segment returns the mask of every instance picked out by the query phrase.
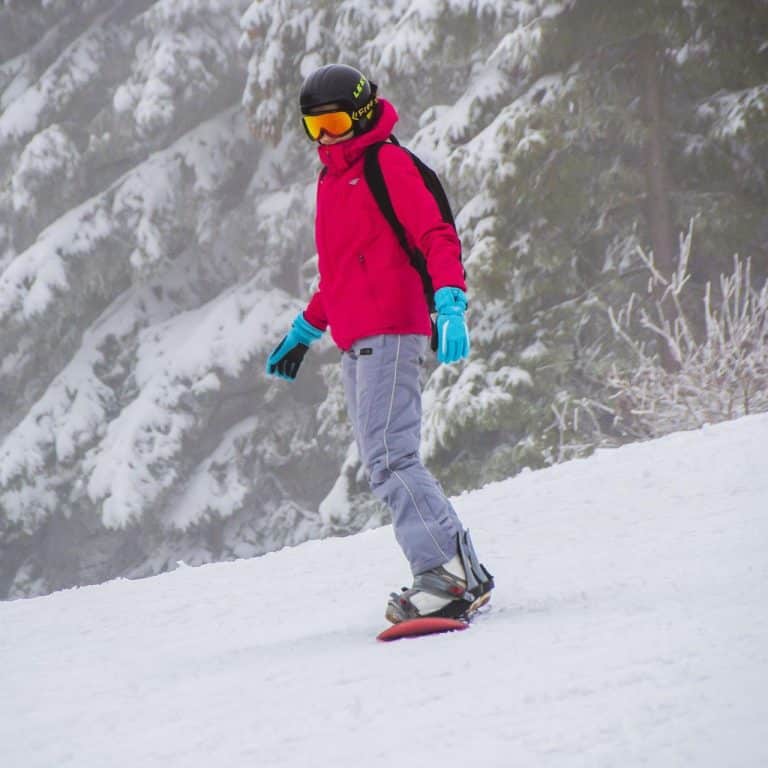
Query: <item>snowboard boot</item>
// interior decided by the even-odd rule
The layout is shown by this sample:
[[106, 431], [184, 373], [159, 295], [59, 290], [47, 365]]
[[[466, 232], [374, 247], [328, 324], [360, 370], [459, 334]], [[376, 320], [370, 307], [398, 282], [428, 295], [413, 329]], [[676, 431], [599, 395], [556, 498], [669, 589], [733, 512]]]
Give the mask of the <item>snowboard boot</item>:
[[468, 618], [490, 600], [490, 593], [494, 586], [493, 577], [479, 561], [473, 547], [468, 530], [458, 534], [458, 553], [447, 563], [416, 575], [411, 588], [403, 587], [401, 593], [391, 593], [385, 615], [388, 621], [394, 624], [410, 619], [428, 617], [441, 617], [461, 619]]

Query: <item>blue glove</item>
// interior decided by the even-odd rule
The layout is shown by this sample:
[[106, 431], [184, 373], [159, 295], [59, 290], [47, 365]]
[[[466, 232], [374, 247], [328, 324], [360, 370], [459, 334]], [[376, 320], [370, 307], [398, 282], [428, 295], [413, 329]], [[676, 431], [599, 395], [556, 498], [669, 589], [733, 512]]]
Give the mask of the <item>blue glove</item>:
[[438, 341], [437, 360], [442, 363], [452, 363], [469, 356], [470, 344], [468, 329], [464, 318], [464, 314], [467, 307], [467, 300], [465, 292], [461, 289], [450, 287], [443, 287], [436, 291], [434, 299], [438, 317], [436, 321]]
[[291, 381], [295, 380], [300, 365], [306, 352], [311, 344], [322, 337], [323, 332], [316, 328], [304, 319], [303, 313], [299, 313], [293, 323], [289, 332], [271, 354], [267, 360], [266, 369], [267, 374]]

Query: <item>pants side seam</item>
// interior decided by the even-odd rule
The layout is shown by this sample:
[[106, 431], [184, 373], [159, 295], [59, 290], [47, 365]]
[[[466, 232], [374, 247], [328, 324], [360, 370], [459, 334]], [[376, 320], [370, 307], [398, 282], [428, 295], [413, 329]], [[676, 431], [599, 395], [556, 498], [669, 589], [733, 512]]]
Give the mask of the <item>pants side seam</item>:
[[385, 450], [385, 465], [388, 471], [404, 486], [412, 501], [415, 509], [424, 527], [438, 550], [447, 562], [450, 558], [444, 551], [435, 537], [434, 534], [427, 524], [425, 519], [417, 502], [412, 490], [400, 475], [390, 467], [390, 456], [387, 435], [391, 420], [395, 397], [400, 356], [401, 342], [402, 337], [398, 334], [397, 339], [397, 348], [394, 368], [393, 383], [388, 412], [383, 434], [383, 438]]

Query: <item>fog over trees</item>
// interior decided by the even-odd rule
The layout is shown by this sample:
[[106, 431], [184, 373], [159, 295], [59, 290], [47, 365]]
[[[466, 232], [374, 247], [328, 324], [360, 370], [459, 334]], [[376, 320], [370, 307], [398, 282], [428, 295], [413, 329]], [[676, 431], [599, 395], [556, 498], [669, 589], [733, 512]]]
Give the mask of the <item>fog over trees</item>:
[[619, 443], [768, 409], [768, 8], [767, 0], [516, 0], [341, 0], [0, 0], [0, 598], [22, 597], [119, 576], [149, 576], [177, 565], [257, 555], [310, 538], [344, 534], [386, 522], [386, 513], [370, 496], [345, 415], [336, 347], [327, 339], [312, 348], [294, 385], [266, 378], [263, 361], [310, 296], [317, 263], [313, 239], [314, 186], [320, 163], [298, 120], [297, 93], [304, 76], [321, 64], [340, 60], [364, 70], [401, 114], [396, 136], [440, 172], [454, 207], [468, 275], [472, 353], [464, 364], [439, 367], [429, 359], [425, 372], [423, 456], [450, 494]]

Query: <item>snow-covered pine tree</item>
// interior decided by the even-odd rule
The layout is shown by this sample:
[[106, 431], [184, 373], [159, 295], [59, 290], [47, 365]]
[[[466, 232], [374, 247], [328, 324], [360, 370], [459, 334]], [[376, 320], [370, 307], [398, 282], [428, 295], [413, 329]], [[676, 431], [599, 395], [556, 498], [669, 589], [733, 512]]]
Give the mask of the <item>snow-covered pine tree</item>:
[[[467, 263], [473, 290], [473, 324], [476, 344], [472, 363], [462, 371], [446, 369], [437, 373], [429, 387], [440, 407], [431, 413], [440, 435], [435, 456], [439, 465], [450, 460], [455, 488], [586, 451], [611, 432], [613, 416], [605, 388], [606, 366], [618, 353], [603, 307], [621, 305], [629, 293], [646, 282], [649, 274], [637, 256], [637, 246], [676, 253], [677, 233], [686, 230], [689, 218], [699, 212], [709, 221], [691, 263], [694, 274], [717, 275], [725, 246], [751, 256], [757, 277], [766, 272], [765, 187], [766, 88], [765, 3], [719, 4], [659, 0], [653, 3], [577, 2], [539, 8], [540, 13], [506, 31], [497, 53], [511, 77], [493, 79], [500, 88], [490, 123], [461, 120], [481, 130], [466, 129], [457, 142], [434, 121], [420, 131], [447, 155], [450, 178], [460, 190], [473, 185], [477, 197], [465, 205], [461, 218], [469, 244]], [[507, 398], [488, 411], [479, 406], [487, 382], [499, 383]], [[701, 171], [713, 154], [721, 164], [719, 171]], [[475, 364], [487, 366], [483, 375], [472, 381]], [[455, 115], [450, 109], [440, 117], [443, 125]]]
[[[264, 356], [299, 307], [295, 281], [289, 294], [274, 287], [286, 273], [300, 280], [300, 265], [312, 253], [308, 197], [302, 185], [282, 183], [279, 154], [266, 154], [250, 134], [240, 104], [246, 72], [238, 47], [243, 3], [208, 0], [3, 4], [3, 32], [13, 28], [14, 47], [3, 46], [0, 67], [0, 258], [0, 595], [24, 595], [120, 575], [143, 575], [166, 569], [180, 559], [190, 562], [256, 554], [319, 534], [318, 489], [330, 488], [346, 448], [318, 450], [312, 406], [295, 407], [295, 394], [268, 387], [261, 374]], [[318, 388], [308, 381], [296, 391], [311, 404]], [[297, 220], [286, 227], [285, 210], [293, 208]]]

